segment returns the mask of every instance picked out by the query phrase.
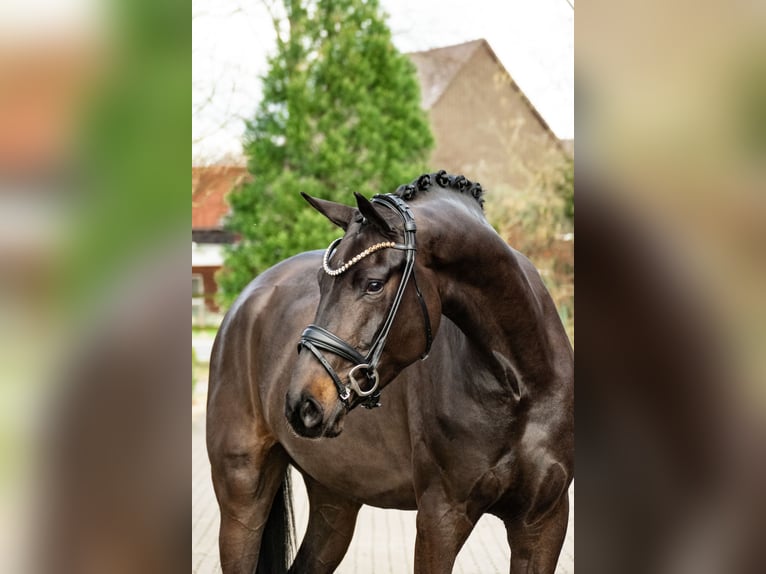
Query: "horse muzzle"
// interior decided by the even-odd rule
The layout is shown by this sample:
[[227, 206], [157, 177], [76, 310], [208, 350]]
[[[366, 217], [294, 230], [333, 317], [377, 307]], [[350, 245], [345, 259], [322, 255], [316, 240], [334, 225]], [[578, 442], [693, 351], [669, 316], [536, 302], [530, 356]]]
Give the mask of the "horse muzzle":
[[345, 409], [344, 405], [339, 400], [334, 385], [326, 373], [320, 367], [306, 357], [300, 361], [285, 397], [285, 408], [284, 412], [289, 425], [297, 435], [306, 438], [333, 437], [340, 433], [341, 423]]

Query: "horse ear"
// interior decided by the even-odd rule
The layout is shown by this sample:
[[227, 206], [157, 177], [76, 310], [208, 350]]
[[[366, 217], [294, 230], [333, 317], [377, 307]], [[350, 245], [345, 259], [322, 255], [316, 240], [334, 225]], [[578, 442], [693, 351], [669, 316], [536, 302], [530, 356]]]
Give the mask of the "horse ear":
[[350, 222], [355, 209], [352, 207], [337, 203], [312, 197], [301, 191], [302, 196], [310, 205], [334, 224], [346, 231]]
[[357, 200], [357, 204], [360, 212], [366, 219], [384, 233], [390, 233], [393, 231], [390, 225], [370, 201], [362, 195], [356, 192], [354, 194]]

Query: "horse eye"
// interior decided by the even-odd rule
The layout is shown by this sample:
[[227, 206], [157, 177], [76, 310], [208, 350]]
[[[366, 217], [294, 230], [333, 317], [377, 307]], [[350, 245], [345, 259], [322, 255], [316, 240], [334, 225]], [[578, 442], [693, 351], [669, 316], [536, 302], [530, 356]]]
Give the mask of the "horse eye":
[[367, 283], [366, 293], [371, 294], [381, 291], [384, 285], [383, 281], [377, 280], [372, 280]]

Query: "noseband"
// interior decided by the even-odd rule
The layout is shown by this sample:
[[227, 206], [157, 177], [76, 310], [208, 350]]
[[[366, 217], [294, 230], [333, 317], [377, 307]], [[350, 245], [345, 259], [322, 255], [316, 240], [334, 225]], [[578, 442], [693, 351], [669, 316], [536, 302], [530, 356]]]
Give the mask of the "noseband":
[[[380, 328], [368, 352], [365, 356], [345, 341], [322, 327], [312, 324], [307, 327], [302, 334], [298, 346], [298, 351], [305, 347], [310, 350], [331, 377], [337, 389], [339, 397], [349, 411], [358, 403], [367, 408], [378, 407], [380, 394], [377, 367], [389, 333], [402, 300], [407, 285], [411, 277], [423, 313], [426, 339], [426, 347], [421, 359], [425, 359], [429, 353], [432, 341], [431, 325], [428, 310], [414, 274], [414, 267], [416, 248], [415, 241], [416, 225], [414, 217], [408, 205], [395, 194], [375, 195], [371, 202], [382, 205], [398, 213], [403, 220], [404, 236], [403, 245], [388, 241], [376, 244], [359, 254], [337, 269], [330, 268], [329, 260], [342, 238], [337, 239], [328, 247], [323, 260], [323, 269], [328, 275], [335, 276], [341, 275], [360, 260], [381, 249], [390, 248], [405, 251], [405, 263], [400, 282], [387, 316]], [[348, 374], [348, 384], [344, 384], [336, 372], [323, 355], [322, 351], [333, 353], [355, 365]], [[351, 391], [365, 400], [354, 404]]]

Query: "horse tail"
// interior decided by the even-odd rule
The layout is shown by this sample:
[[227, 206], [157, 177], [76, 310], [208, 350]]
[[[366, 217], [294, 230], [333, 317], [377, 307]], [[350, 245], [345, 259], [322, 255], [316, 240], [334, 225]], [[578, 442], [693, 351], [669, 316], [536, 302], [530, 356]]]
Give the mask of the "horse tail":
[[292, 491], [290, 466], [288, 466], [279, 489], [276, 494], [263, 532], [258, 563], [255, 574], [286, 574], [290, 566], [294, 551], [295, 532], [294, 515], [292, 501]]

